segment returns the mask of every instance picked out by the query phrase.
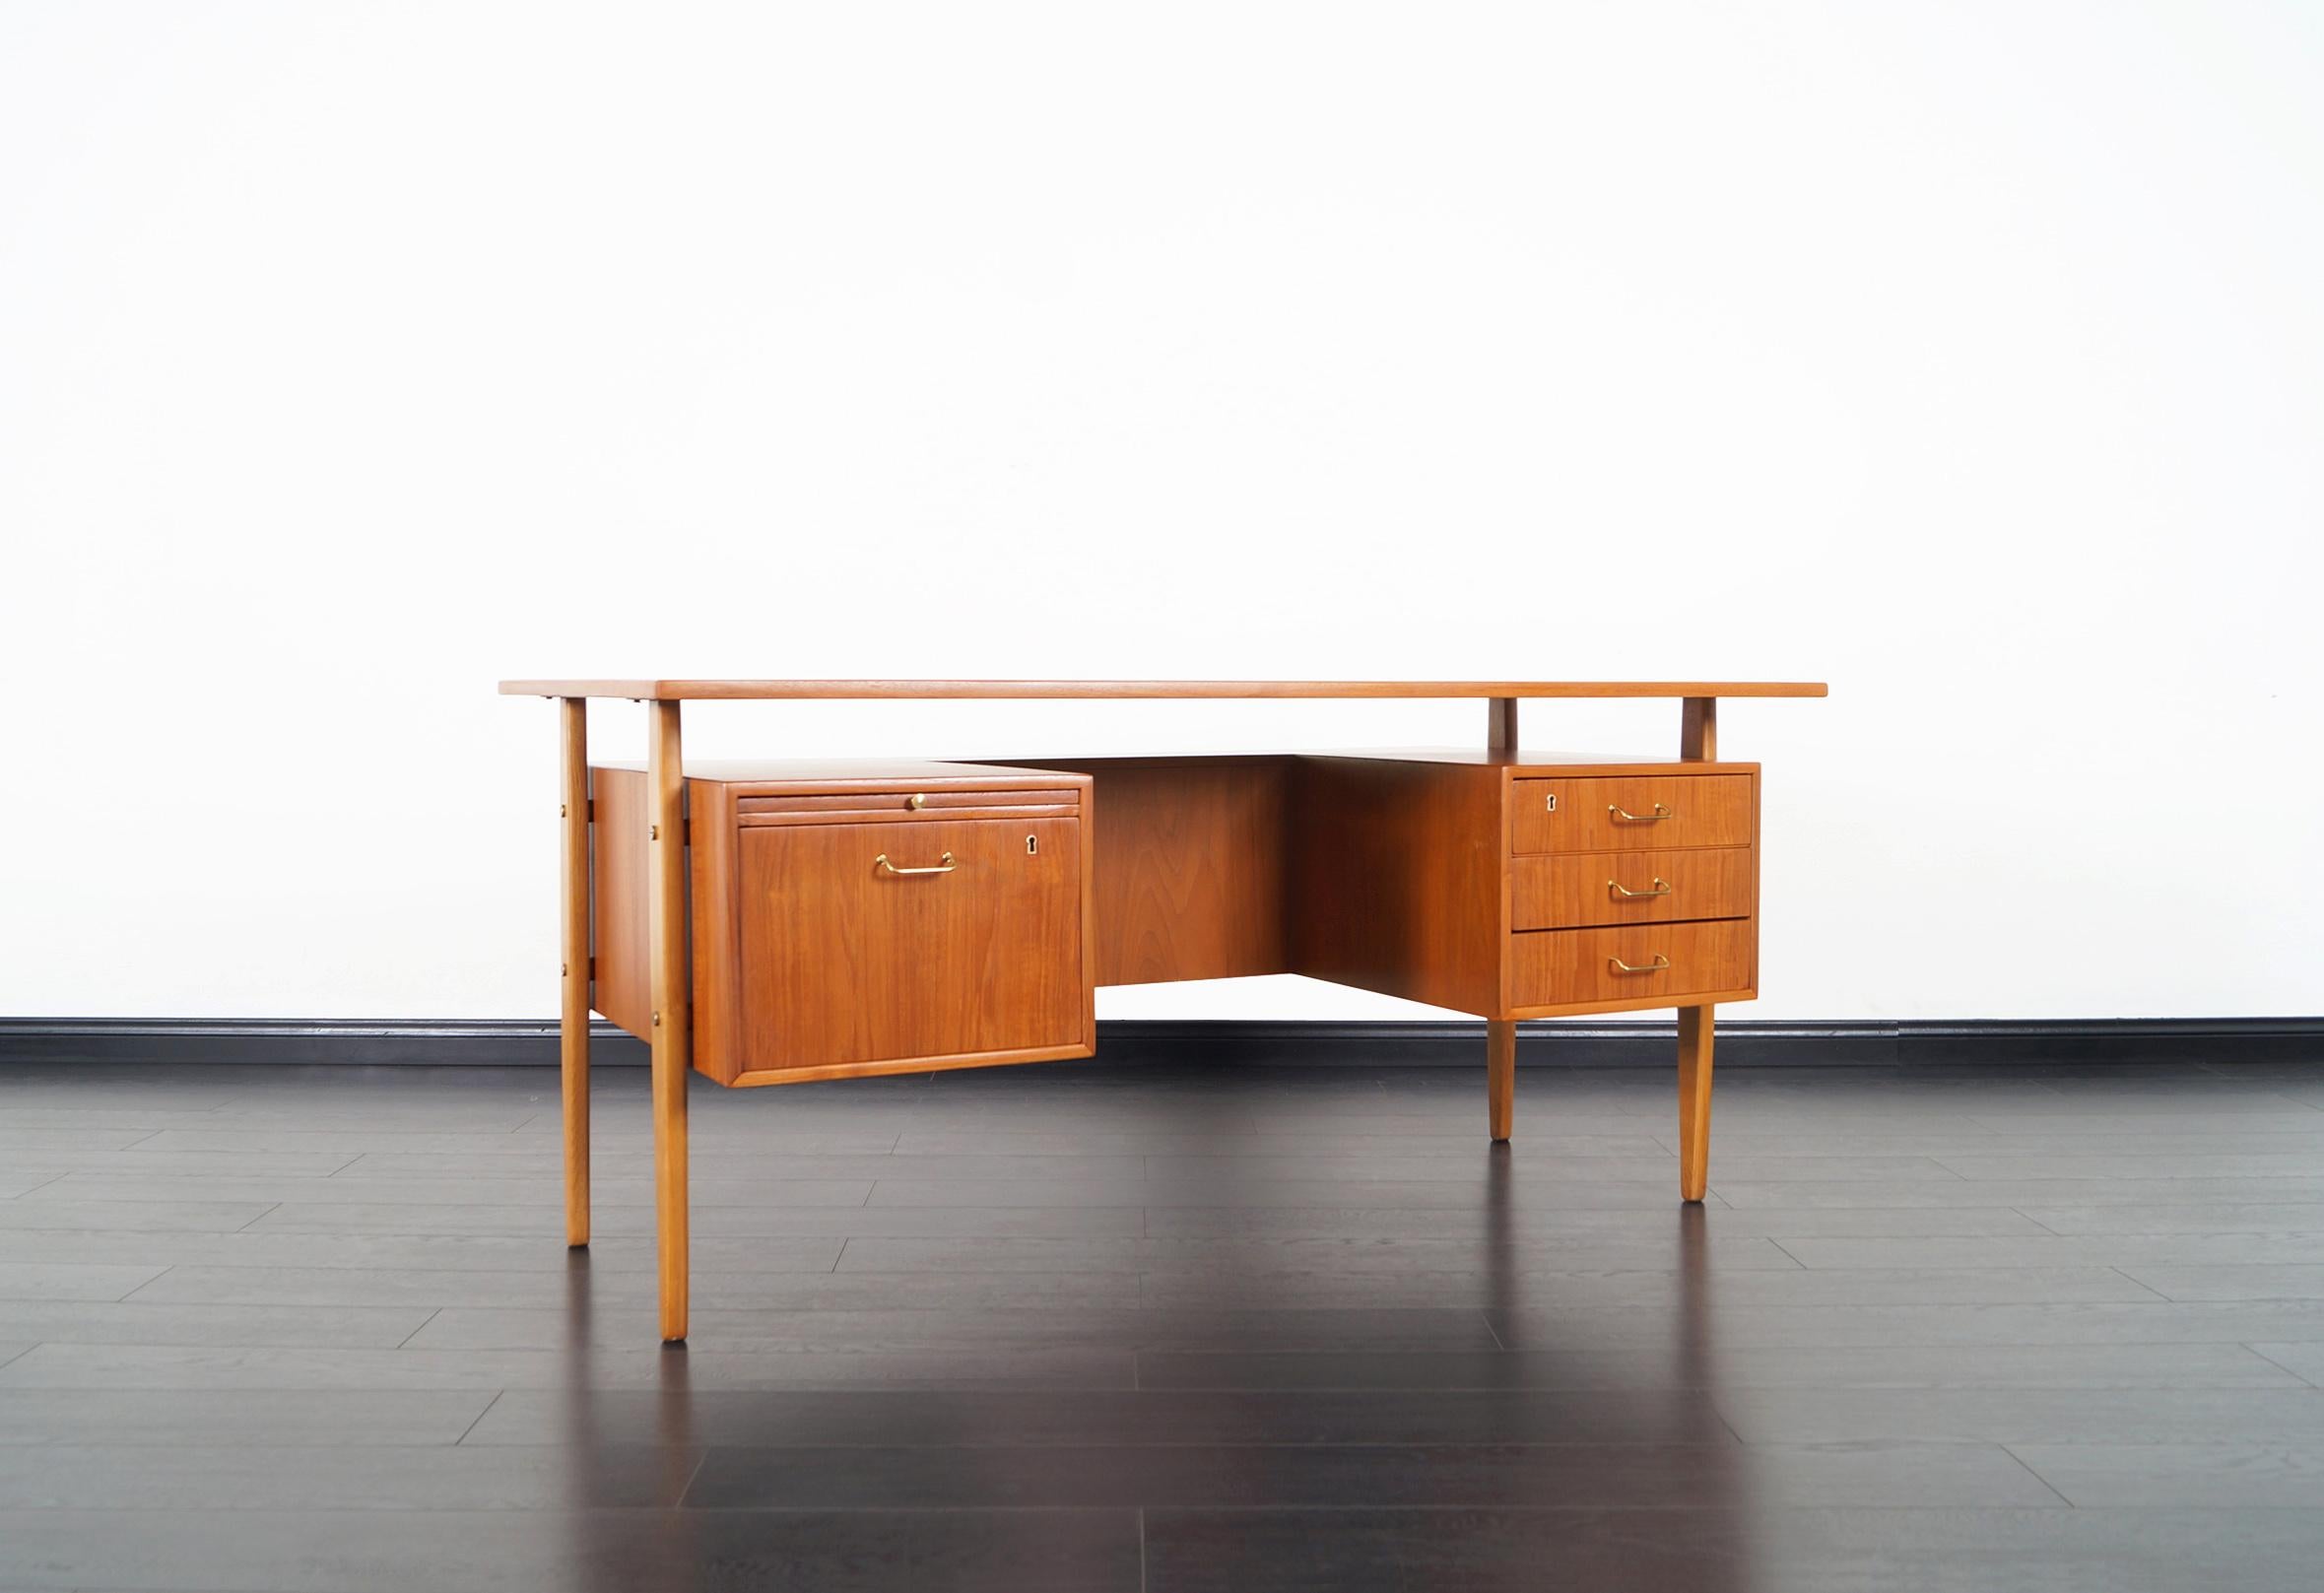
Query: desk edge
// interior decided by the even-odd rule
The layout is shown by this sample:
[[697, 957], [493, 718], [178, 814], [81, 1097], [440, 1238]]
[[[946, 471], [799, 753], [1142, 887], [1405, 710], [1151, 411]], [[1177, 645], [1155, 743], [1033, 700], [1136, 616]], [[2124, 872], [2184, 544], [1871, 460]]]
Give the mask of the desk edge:
[[499, 695], [556, 697], [598, 697], [654, 700], [760, 699], [767, 700], [849, 699], [1121, 700], [1126, 699], [1541, 698], [1825, 697], [1826, 683], [1805, 682], [1151, 681], [673, 680], [519, 679], [498, 682]]

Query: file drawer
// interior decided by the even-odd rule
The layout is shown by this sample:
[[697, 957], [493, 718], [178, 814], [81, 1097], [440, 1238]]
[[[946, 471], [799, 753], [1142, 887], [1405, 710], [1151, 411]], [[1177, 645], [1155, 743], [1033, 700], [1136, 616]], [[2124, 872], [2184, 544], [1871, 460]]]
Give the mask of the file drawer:
[[739, 833], [736, 896], [740, 1053], [747, 1073], [1078, 1046], [1085, 1038], [1089, 983], [1083, 963], [1079, 818], [749, 827]]
[[[1075, 773], [945, 763], [866, 763], [855, 770], [824, 764], [713, 765], [721, 774], [691, 773], [685, 785], [692, 1065], [724, 1085], [759, 1085], [1089, 1055], [1094, 1046], [1090, 778]], [[631, 1033], [654, 1032], [644, 889], [651, 843], [643, 772], [628, 766], [601, 765], [593, 769], [593, 1006]]]

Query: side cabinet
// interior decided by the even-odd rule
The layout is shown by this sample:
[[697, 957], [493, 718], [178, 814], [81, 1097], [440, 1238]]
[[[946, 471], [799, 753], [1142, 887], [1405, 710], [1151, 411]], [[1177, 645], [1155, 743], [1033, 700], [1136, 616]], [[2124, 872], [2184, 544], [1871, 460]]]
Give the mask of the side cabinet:
[[[1091, 782], [1087, 774], [926, 763], [893, 771], [830, 775], [766, 768], [687, 780], [695, 1068], [724, 1084], [744, 1086], [1083, 1056], [1095, 1050]], [[607, 765], [595, 769], [596, 1008], [631, 1032], [646, 1034], [643, 903], [642, 771]]]
[[1757, 995], [1759, 765], [1722, 763], [1525, 763], [1480, 755], [1301, 757], [1295, 765], [1291, 835], [1292, 970], [1497, 1020], [1734, 1002]]

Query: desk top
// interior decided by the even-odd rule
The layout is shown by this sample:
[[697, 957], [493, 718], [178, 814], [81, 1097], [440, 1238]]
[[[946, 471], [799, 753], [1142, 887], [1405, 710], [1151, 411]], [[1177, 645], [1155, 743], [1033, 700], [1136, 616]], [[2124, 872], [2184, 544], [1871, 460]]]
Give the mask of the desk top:
[[639, 699], [937, 699], [1478, 698], [1824, 697], [1828, 690], [1820, 682], [1162, 681], [770, 680], [541, 679], [501, 681], [500, 695], [564, 697], [622, 697]]

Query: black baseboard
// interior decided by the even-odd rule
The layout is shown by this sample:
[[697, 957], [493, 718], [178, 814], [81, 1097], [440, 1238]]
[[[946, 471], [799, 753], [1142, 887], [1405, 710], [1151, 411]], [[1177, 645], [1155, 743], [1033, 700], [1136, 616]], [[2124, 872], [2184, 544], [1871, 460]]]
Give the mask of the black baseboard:
[[[1899, 1021], [1760, 1021], [1722, 1016], [1717, 1027], [1720, 1066], [1919, 1066], [2006, 1062], [2093, 1064], [2324, 1062], [2324, 1018]], [[558, 1061], [557, 1026], [550, 1021], [47, 1019], [0, 1018], [0, 1061], [81, 1059], [113, 1063], [247, 1062], [307, 1064], [505, 1066], [552, 1065]], [[1288, 1023], [1129, 1020], [1099, 1023], [1098, 1062], [1114, 1063], [1202, 1062], [1290, 1065], [1479, 1065], [1484, 1035], [1483, 1022]], [[1671, 1065], [1674, 1023], [1573, 1020], [1522, 1024], [1518, 1058], [1523, 1066], [1616, 1067]], [[612, 1066], [644, 1065], [644, 1043], [601, 1022], [593, 1027], [592, 1062]]]

